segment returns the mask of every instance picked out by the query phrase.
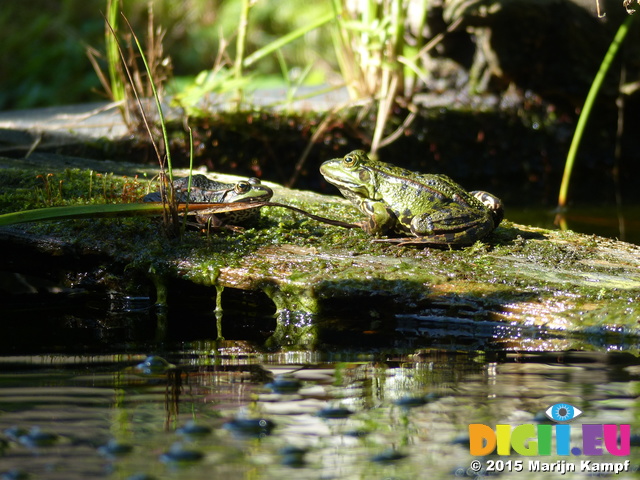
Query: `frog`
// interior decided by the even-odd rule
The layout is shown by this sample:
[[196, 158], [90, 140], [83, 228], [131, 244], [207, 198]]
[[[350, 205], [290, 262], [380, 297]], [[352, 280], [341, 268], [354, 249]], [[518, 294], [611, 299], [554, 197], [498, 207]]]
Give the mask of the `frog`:
[[367, 218], [358, 224], [368, 234], [379, 236], [386, 235], [392, 238], [375, 240], [401, 245], [422, 244], [437, 246], [469, 246], [490, 234], [502, 221], [504, 214], [503, 204], [499, 198], [485, 191], [467, 191], [448, 176], [440, 174], [426, 174], [412, 171], [384, 162], [370, 159], [364, 150], [355, 150], [342, 157], [325, 161], [320, 168], [320, 172], [329, 183], [337, 187], [345, 198], [351, 201]]
[[[202, 174], [191, 175], [191, 189], [189, 194], [189, 177], [178, 178], [173, 181], [173, 186], [176, 197], [178, 203], [211, 203], [268, 202], [273, 195], [272, 189], [262, 183], [258, 178], [252, 177], [246, 180], [241, 180], [235, 183], [228, 183], [212, 180]], [[237, 226], [237, 224], [253, 220], [258, 217], [258, 208], [252, 208], [222, 213], [212, 213], [206, 209], [194, 211], [199, 224], [215, 228], [232, 225]], [[148, 193], [142, 200], [148, 202], [158, 202], [162, 201], [161, 191]]]

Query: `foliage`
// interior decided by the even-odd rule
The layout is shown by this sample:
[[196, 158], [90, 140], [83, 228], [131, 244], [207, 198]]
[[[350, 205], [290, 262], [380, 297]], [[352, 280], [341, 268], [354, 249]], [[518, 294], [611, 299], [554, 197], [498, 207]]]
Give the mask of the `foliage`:
[[12, 1], [3, 2], [0, 11], [0, 30], [2, 34], [0, 45], [0, 109], [10, 109], [83, 102], [97, 98], [91, 90], [98, 87], [99, 83], [84, 55], [85, 43], [100, 43], [104, 23], [98, 12], [100, 8], [97, 3], [78, 0], [62, 0], [55, 2], [44, 0], [35, 0], [27, 3]]
[[[237, 94], [235, 99], [238, 107], [242, 104], [242, 93], [247, 87], [254, 88], [261, 82], [255, 75], [245, 75], [246, 68], [253, 67], [254, 71], [258, 62], [267, 59], [274, 54], [277, 56], [282, 76], [281, 83], [292, 87], [291, 78], [291, 73], [287, 66], [287, 62], [282, 50], [311, 32], [328, 23], [333, 18], [333, 14], [326, 14], [304, 26], [285, 34], [256, 50], [252, 54], [245, 56], [246, 39], [249, 33], [249, 12], [252, 5], [249, 0], [243, 0], [243, 8], [238, 27], [235, 55], [233, 61], [226, 50], [226, 44], [222, 43], [213, 67], [199, 73], [193, 82], [183, 86], [175, 94], [174, 101], [186, 110], [188, 114], [201, 114], [206, 111], [207, 97], [211, 94], [224, 94], [235, 90]], [[313, 64], [308, 64], [305, 69], [307, 73], [300, 78], [306, 78]]]
[[336, 15], [336, 30], [333, 35], [336, 54], [345, 83], [353, 99], [376, 99], [378, 104], [378, 115], [370, 152], [375, 155], [378, 149], [385, 143], [382, 137], [391, 110], [400, 96], [406, 105], [411, 102], [416, 82], [416, 75], [424, 76], [424, 68], [420, 63], [422, 34], [418, 34], [418, 43], [412, 47], [407, 41], [405, 30], [408, 26], [410, 12], [417, 15], [413, 20], [417, 32], [422, 32], [425, 24], [428, 10], [428, 0], [412, 2], [415, 11], [411, 9], [408, 0], [368, 0], [360, 3], [355, 7], [349, 8], [347, 2], [339, 0], [333, 0], [332, 4]]
[[[27, 108], [76, 103], [105, 99], [100, 91], [100, 82], [85, 55], [85, 49], [90, 46], [100, 50], [104, 44], [105, 24], [101, 12], [107, 15], [105, 0], [60, 0], [56, 2], [45, 0], [36, 0], [27, 3], [5, 2], [0, 12], [0, 24], [3, 34], [0, 52], [0, 109]], [[234, 59], [235, 43], [226, 41], [235, 38], [241, 0], [186, 0], [179, 2], [171, 0], [153, 0], [152, 5], [158, 22], [168, 34], [164, 39], [165, 56], [170, 57], [177, 85], [190, 84], [200, 71], [211, 70], [221, 46]], [[308, 2], [303, 10], [294, 2], [257, 1], [251, 10], [253, 25], [246, 38], [246, 52], [251, 53], [279, 38], [286, 32], [293, 31], [310, 23], [331, 10], [328, 2]], [[304, 41], [291, 43], [281, 50], [291, 73], [305, 69], [309, 63], [317, 63], [318, 67], [308, 79], [314, 78], [316, 82], [323, 82], [330, 68], [325, 59], [330, 57], [331, 46], [328, 37], [317, 31], [305, 35]], [[145, 0], [128, 0], [122, 3], [122, 9], [136, 32], [146, 32], [149, 1]], [[252, 72], [263, 78], [274, 75], [280, 78], [280, 64], [276, 56], [269, 56], [252, 67]]]
[[634, 21], [635, 17], [631, 15], [620, 26], [617, 33], [610, 46], [603, 60], [600, 68], [593, 82], [580, 115], [570, 149], [567, 156], [565, 168], [559, 193], [558, 204], [558, 208], [564, 208], [566, 204], [570, 179], [577, 151], [594, 103], [606, 75], [628, 32], [632, 22]]

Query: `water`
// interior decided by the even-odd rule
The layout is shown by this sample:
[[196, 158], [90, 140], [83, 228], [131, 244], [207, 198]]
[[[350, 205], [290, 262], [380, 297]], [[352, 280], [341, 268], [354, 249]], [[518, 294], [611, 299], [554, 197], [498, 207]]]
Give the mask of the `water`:
[[[198, 306], [191, 294], [188, 303], [172, 304], [171, 319], [151, 309], [148, 298], [69, 298], [65, 304], [41, 294], [41, 303], [17, 296], [4, 299], [0, 343], [0, 478], [65, 479], [283, 479], [428, 479], [479, 478], [470, 468], [475, 459], [501, 478], [590, 478], [601, 474], [587, 471], [544, 473], [528, 461], [581, 467], [584, 460], [597, 465], [623, 465], [629, 459], [629, 469], [609, 478], [632, 478], [640, 465], [640, 450], [634, 445], [626, 456], [471, 456], [467, 431], [470, 424], [505, 425], [554, 424], [542, 414], [553, 404], [568, 403], [584, 411], [571, 425], [571, 447], [582, 446], [581, 424], [630, 424], [632, 435], [639, 432], [640, 359], [620, 351], [637, 351], [637, 345], [602, 337], [578, 339], [590, 352], [508, 353], [505, 349], [525, 351], [528, 344], [560, 351], [565, 343], [540, 329], [460, 323], [452, 325], [399, 316], [394, 335], [370, 342], [360, 334], [339, 339], [331, 346], [268, 352], [262, 344], [275, 328], [274, 312], [256, 297], [225, 298], [223, 334], [231, 340], [217, 342], [213, 299], [207, 290], [208, 304]], [[572, 209], [568, 228], [621, 238], [618, 220], [610, 211]], [[552, 213], [514, 211], [507, 214], [511, 221], [552, 227]], [[637, 212], [625, 211], [625, 239], [640, 243]], [[153, 353], [166, 359], [174, 367], [153, 369], [135, 368]], [[192, 422], [207, 432], [191, 436], [182, 430]], [[247, 311], [263, 311], [263, 317], [247, 317]], [[590, 223], [581, 228], [580, 220], [587, 215]], [[599, 218], [605, 229], [592, 227]]]
[[[321, 351], [259, 352], [245, 342], [197, 341], [155, 348], [174, 368], [146, 371], [139, 365], [151, 351], [75, 355], [63, 354], [16, 355], [0, 357], [0, 473], [11, 471], [14, 479], [21, 473], [36, 478], [73, 480], [94, 478], [225, 479], [299, 478], [306, 479], [390, 479], [475, 478], [469, 467], [478, 458], [485, 467], [495, 460], [523, 460], [526, 472], [530, 458], [552, 462], [561, 459], [579, 466], [581, 460], [621, 463], [628, 459], [633, 470], [640, 465], [640, 451], [634, 446], [629, 456], [575, 457], [470, 456], [467, 435], [469, 423], [500, 424], [536, 424], [549, 406], [566, 401], [584, 412], [572, 425], [572, 445], [581, 445], [578, 433], [582, 423], [605, 423], [637, 425], [640, 362], [630, 354], [583, 352], [515, 354], [443, 351], [437, 349], [342, 352]], [[549, 478], [549, 473], [501, 473], [500, 478]], [[199, 435], [180, 434], [181, 428], [193, 422], [207, 431]], [[28, 432], [35, 427], [56, 437], [39, 446], [36, 435]], [[264, 426], [230, 423], [239, 419], [262, 419]], [[588, 478], [587, 472], [568, 473], [561, 478]], [[187, 461], [176, 460], [187, 452], [200, 458]], [[614, 478], [631, 478], [633, 473], [622, 473]]]
[[[640, 206], [626, 206], [618, 209], [614, 206], [582, 206], [572, 206], [566, 214], [567, 229], [586, 234], [593, 234], [616, 239], [640, 245]], [[552, 208], [536, 207], [516, 207], [507, 209], [507, 218], [514, 222], [549, 229], [557, 229], [555, 222], [556, 215]]]

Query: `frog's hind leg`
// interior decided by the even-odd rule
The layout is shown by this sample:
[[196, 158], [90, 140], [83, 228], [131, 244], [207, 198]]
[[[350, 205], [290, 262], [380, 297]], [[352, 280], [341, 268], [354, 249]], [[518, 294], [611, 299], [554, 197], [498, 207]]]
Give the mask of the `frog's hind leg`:
[[424, 236], [391, 238], [385, 239], [374, 239], [373, 242], [380, 243], [388, 243], [400, 246], [416, 245], [417, 246], [421, 245], [430, 247], [449, 248], [458, 248], [472, 245], [477, 241], [486, 236], [492, 229], [488, 228], [484, 225], [480, 225], [464, 231], [450, 231], [443, 233], [436, 233]]
[[448, 207], [444, 207], [429, 213], [415, 216], [411, 221], [410, 230], [415, 237], [391, 239], [387, 243], [395, 243], [399, 245], [420, 244], [435, 246], [468, 246], [485, 237], [495, 228], [491, 215], [487, 212], [479, 212], [466, 209], [462, 209], [454, 205]]
[[223, 219], [216, 215], [196, 216], [197, 223], [187, 222], [187, 225], [197, 226], [202, 232], [208, 235], [214, 232], [225, 230], [231, 231], [235, 233], [240, 233], [244, 232], [244, 228], [240, 226], [230, 225], [226, 223]]

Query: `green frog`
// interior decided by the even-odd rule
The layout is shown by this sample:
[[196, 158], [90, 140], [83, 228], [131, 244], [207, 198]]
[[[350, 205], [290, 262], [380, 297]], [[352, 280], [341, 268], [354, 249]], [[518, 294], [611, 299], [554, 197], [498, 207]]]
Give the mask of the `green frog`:
[[[209, 203], [266, 202], [271, 199], [273, 192], [269, 187], [262, 185], [259, 179], [255, 178], [240, 181], [234, 184], [214, 181], [201, 174], [191, 176], [191, 191], [188, 195], [189, 177], [174, 179], [173, 185], [178, 203], [187, 203], [187, 199], [190, 204], [201, 203]], [[199, 223], [217, 227], [230, 224], [234, 225], [254, 219], [258, 216], [258, 208], [253, 208], [230, 212], [213, 214], [205, 209], [194, 212]], [[148, 202], [162, 202], [160, 191], [147, 194], [142, 200]]]
[[503, 217], [502, 202], [496, 197], [484, 191], [468, 192], [446, 175], [417, 173], [387, 163], [371, 160], [363, 150], [356, 150], [343, 157], [326, 161], [320, 166], [320, 171], [327, 181], [336, 187], [368, 218], [359, 224], [369, 234], [396, 236], [400, 235], [406, 237], [381, 240], [392, 243], [403, 244], [454, 245], [460, 246], [469, 245], [491, 233], [499, 224]]

